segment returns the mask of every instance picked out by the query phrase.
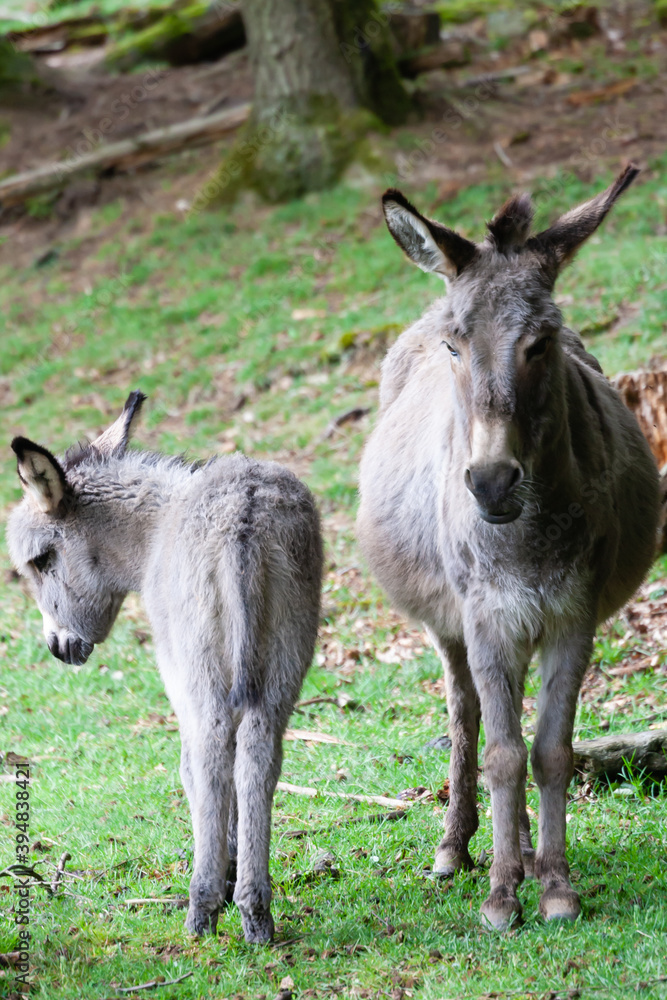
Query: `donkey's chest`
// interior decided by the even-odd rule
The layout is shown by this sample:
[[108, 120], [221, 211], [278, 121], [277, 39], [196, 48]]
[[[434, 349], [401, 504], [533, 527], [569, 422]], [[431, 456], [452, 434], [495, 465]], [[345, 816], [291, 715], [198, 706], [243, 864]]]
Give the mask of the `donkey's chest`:
[[513, 545], [506, 539], [497, 548], [484, 532], [481, 537], [458, 538], [454, 535], [443, 542], [443, 563], [447, 568], [447, 576], [458, 597], [462, 619], [475, 620], [494, 623], [499, 633], [513, 639], [520, 637], [534, 645], [545, 634], [558, 629], [564, 621], [574, 618], [586, 597], [589, 581], [587, 572], [576, 563], [545, 558], [520, 541]]

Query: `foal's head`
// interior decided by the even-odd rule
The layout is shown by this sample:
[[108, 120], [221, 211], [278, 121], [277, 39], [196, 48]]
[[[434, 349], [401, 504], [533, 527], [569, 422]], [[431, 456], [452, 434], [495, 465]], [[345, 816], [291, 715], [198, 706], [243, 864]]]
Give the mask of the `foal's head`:
[[124, 456], [133, 424], [145, 396], [138, 392], [132, 392], [119, 419], [89, 445], [70, 451], [61, 462], [45, 448], [23, 437], [14, 438], [12, 447], [17, 457], [18, 474], [25, 493], [24, 499], [10, 516], [7, 533], [10, 554], [17, 569], [28, 581], [42, 615], [44, 632], [50, 652], [64, 662], [77, 665], [85, 663], [95, 646], [108, 636], [125, 596], [109, 579], [106, 556], [113, 546], [116, 526], [104, 512], [104, 504], [94, 503], [95, 495], [86, 488], [87, 472], [93, 466], [98, 473], [96, 490], [102, 498], [112, 490], [105, 488], [105, 462]]
[[545, 231], [530, 237], [532, 209], [528, 195], [511, 197], [489, 224], [485, 241], [476, 244], [420, 214], [398, 190], [388, 190], [383, 197], [384, 214], [391, 234], [402, 249], [422, 270], [439, 274], [449, 286], [442, 317], [441, 347], [449, 352], [457, 412], [466, 443], [465, 484], [476, 500], [481, 518], [498, 525], [515, 520], [522, 513], [524, 492], [519, 486], [530, 478], [540, 453], [548, 448], [550, 435], [566, 404], [562, 390], [562, 358], [559, 337], [563, 319], [551, 296], [556, 277], [586, 239], [594, 232], [613, 204], [639, 172], [630, 165], [606, 191], [564, 215]]

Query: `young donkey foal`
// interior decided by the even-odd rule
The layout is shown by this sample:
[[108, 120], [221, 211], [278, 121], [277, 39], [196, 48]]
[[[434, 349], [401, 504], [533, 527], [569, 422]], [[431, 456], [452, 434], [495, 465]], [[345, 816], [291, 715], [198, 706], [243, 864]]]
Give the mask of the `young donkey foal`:
[[44, 620], [44, 630], [51, 653], [67, 663], [82, 664], [109, 633], [127, 591], [141, 591], [153, 630], [157, 657], [167, 692], [179, 720], [182, 741], [181, 774], [192, 812], [195, 853], [186, 926], [192, 933], [215, 931], [219, 908], [225, 901], [229, 861], [237, 860], [234, 899], [240, 909], [246, 941], [264, 942], [273, 934], [268, 866], [271, 804], [282, 761], [282, 736], [312, 657], [318, 624], [322, 556], [318, 514], [310, 491], [284, 467], [235, 455], [194, 467], [177, 458], [125, 449], [144, 395], [132, 392], [119, 419], [89, 446], [69, 451], [61, 463], [45, 449], [21, 437], [12, 442], [26, 496], [9, 520], [8, 543], [15, 567], [29, 579]]
[[[419, 214], [397, 190], [384, 194], [384, 212], [391, 235], [418, 267], [444, 277], [449, 291], [397, 340], [384, 361], [380, 391], [380, 415], [361, 462], [358, 535], [370, 565], [398, 607], [425, 624], [444, 664], [451, 736], [450, 803], [434, 869], [444, 876], [471, 865], [468, 844], [478, 825], [476, 802], [477, 752], [480, 710], [486, 737], [484, 767], [492, 801], [494, 856], [490, 873], [491, 891], [482, 908], [483, 921], [501, 930], [522, 915], [516, 887], [533, 869], [544, 885], [539, 908], [545, 918], [576, 918], [581, 910], [565, 858], [566, 791], [573, 772], [572, 735], [577, 697], [597, 626], [628, 599], [642, 579], [654, 553], [659, 503], [656, 466], [637, 424], [576, 334], [566, 329], [551, 295], [557, 275], [638, 172], [630, 166], [608, 190], [568, 213], [541, 234], [529, 237], [532, 212], [528, 196], [513, 197], [493, 219], [484, 243], [476, 244]], [[541, 648], [541, 688], [531, 762], [541, 797], [537, 854], [533, 851], [525, 801], [526, 755], [520, 723], [524, 677], [535, 648]]]

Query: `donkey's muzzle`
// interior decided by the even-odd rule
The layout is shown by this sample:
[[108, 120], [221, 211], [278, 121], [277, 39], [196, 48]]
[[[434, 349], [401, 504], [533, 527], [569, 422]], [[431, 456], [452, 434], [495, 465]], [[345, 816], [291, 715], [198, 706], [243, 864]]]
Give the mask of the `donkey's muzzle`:
[[85, 663], [94, 649], [94, 645], [74, 635], [70, 635], [65, 638], [60, 638], [57, 634], [52, 632], [47, 639], [47, 643], [49, 650], [55, 657], [68, 664], [75, 665], [81, 665]]
[[480, 516], [489, 523], [496, 524], [510, 523], [522, 514], [523, 505], [514, 494], [524, 478], [523, 469], [519, 463], [514, 460], [483, 465], [471, 466], [465, 473], [465, 484], [478, 502]]

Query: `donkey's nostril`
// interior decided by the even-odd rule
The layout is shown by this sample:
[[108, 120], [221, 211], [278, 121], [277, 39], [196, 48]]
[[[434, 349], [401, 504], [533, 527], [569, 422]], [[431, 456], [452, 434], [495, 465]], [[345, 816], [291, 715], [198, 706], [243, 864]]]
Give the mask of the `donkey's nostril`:
[[513, 471], [508, 488], [508, 493], [516, 489], [521, 483], [524, 477], [524, 473], [522, 467], [517, 463], [513, 470]]

